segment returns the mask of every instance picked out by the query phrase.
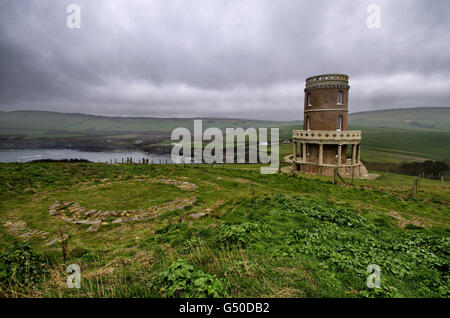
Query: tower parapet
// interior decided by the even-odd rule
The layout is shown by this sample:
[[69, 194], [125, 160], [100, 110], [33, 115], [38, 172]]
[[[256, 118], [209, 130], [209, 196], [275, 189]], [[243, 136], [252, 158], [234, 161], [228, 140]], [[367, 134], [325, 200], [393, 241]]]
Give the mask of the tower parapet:
[[306, 79], [306, 83], [305, 92], [315, 89], [330, 88], [344, 88], [349, 89], [348, 80], [349, 79], [348, 75], [342, 74], [324, 74], [310, 77]]

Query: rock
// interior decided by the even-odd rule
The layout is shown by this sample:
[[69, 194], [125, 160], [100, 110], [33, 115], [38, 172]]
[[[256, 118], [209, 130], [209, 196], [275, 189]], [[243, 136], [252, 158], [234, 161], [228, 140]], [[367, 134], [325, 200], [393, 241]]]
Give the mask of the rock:
[[87, 232], [96, 232], [98, 230], [99, 226], [99, 224], [94, 224], [90, 226], [86, 231]]
[[122, 218], [118, 218], [114, 220], [110, 223], [115, 224], [122, 223], [123, 221], [123, 219]]
[[207, 215], [207, 214], [203, 212], [198, 212], [200, 213], [193, 213], [188, 216], [191, 218], [192, 218], [196, 219], [201, 217]]
[[55, 238], [57, 239], [54, 239], [49, 242], [43, 245], [46, 246], [50, 246], [59, 241], [61, 240], [59, 238]]
[[96, 212], [98, 211], [94, 209], [95, 210], [91, 210], [84, 213], [85, 216], [88, 216], [95, 213]]
[[84, 224], [96, 225], [100, 224], [102, 221], [103, 220], [90, 220], [88, 221]]
[[86, 220], [80, 219], [82, 220], [74, 220], [73, 223], [78, 224], [90, 224], [89, 221], [90, 220]]
[[67, 240], [69, 238], [68, 234], [63, 234], [62, 240], [61, 238], [59, 238], [53, 239], [53, 240], [49, 242], [44, 244], [44, 246], [49, 246], [53, 245], [53, 244], [58, 242]]

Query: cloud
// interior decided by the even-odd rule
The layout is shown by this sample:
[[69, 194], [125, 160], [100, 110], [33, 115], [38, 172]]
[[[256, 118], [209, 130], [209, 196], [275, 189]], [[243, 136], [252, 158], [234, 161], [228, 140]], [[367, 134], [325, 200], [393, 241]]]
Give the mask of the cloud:
[[[350, 74], [350, 111], [357, 111], [384, 108], [422, 106], [450, 106], [449, 64], [450, 18], [447, 1], [334, 1], [304, 2], [293, 0], [214, 0], [128, 1], [110, 0], [84, 1], [30, 0], [3, 0], [0, 5], [0, 110], [33, 109], [129, 116], [200, 116], [290, 119], [302, 117], [304, 79], [312, 75], [335, 72]], [[76, 2], [82, 7], [82, 29], [67, 29], [66, 24], [66, 5]], [[369, 29], [366, 25], [368, 3], [379, 3], [381, 8], [381, 29]]]

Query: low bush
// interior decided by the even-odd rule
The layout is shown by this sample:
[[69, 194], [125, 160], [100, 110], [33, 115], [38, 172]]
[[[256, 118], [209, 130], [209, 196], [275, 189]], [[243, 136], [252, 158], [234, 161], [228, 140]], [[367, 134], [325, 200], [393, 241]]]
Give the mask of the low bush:
[[185, 260], [183, 259], [178, 259], [177, 261], [171, 264], [167, 270], [161, 272], [156, 282], [151, 286], [157, 289], [161, 296], [166, 297], [198, 298], [215, 297], [228, 297], [225, 287], [225, 284], [214, 275], [207, 274], [200, 270], [196, 269]]
[[0, 283], [3, 285], [30, 285], [35, 283], [41, 279], [43, 275], [47, 273], [47, 260], [41, 255], [36, 253], [30, 244], [26, 243], [16, 243], [8, 248], [8, 250], [4, 254], [0, 256]]
[[245, 247], [249, 242], [253, 241], [262, 237], [267, 231], [265, 227], [256, 223], [251, 223], [248, 222], [240, 224], [222, 224], [219, 229], [220, 233], [218, 238], [218, 242], [224, 244], [228, 246], [237, 245], [241, 247]]

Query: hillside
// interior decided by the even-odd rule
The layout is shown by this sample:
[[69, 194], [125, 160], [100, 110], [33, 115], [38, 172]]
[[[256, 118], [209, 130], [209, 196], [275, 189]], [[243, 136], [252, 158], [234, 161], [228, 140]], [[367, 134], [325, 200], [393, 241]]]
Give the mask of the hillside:
[[[189, 129], [193, 129], [193, 118], [162, 118], [140, 117], [113, 117], [71, 113], [64, 113], [40, 111], [14, 111], [10, 112], [0, 112], [0, 135], [11, 135], [22, 136], [26, 138], [61, 138], [81, 136], [110, 135], [142, 134], [151, 135], [157, 134], [162, 135], [170, 135], [171, 131], [178, 127], [185, 127]], [[235, 119], [203, 118], [203, 123], [204, 129], [211, 127], [225, 128], [230, 127], [268, 127], [288, 125], [294, 123], [293, 121], [289, 122]]]
[[[46, 163], [0, 164], [0, 267], [0, 297], [246, 297], [449, 297], [448, 227], [450, 196], [448, 181], [442, 186], [439, 180], [421, 179], [417, 197], [411, 197], [412, 177], [390, 174], [388, 179], [384, 173], [378, 180], [355, 180], [355, 184], [343, 186], [330, 184], [330, 177], [294, 176], [287, 174], [261, 175], [257, 165], [187, 165], [129, 165]], [[79, 264], [82, 277], [80, 290], [66, 288], [66, 264]], [[366, 285], [368, 264], [378, 264], [382, 270], [381, 290], [368, 289]], [[66, 237], [66, 262], [58, 239]], [[24, 258], [31, 271], [21, 273]], [[31, 245], [13, 245], [14, 242], [26, 242]], [[7, 262], [1, 262], [3, 253]]]
[[431, 107], [427, 108], [413, 108], [393, 109], [373, 111], [362, 112], [350, 114], [349, 118], [349, 122], [352, 126], [386, 128], [396, 128], [412, 130], [424, 130], [445, 131], [450, 132], [450, 107]]

